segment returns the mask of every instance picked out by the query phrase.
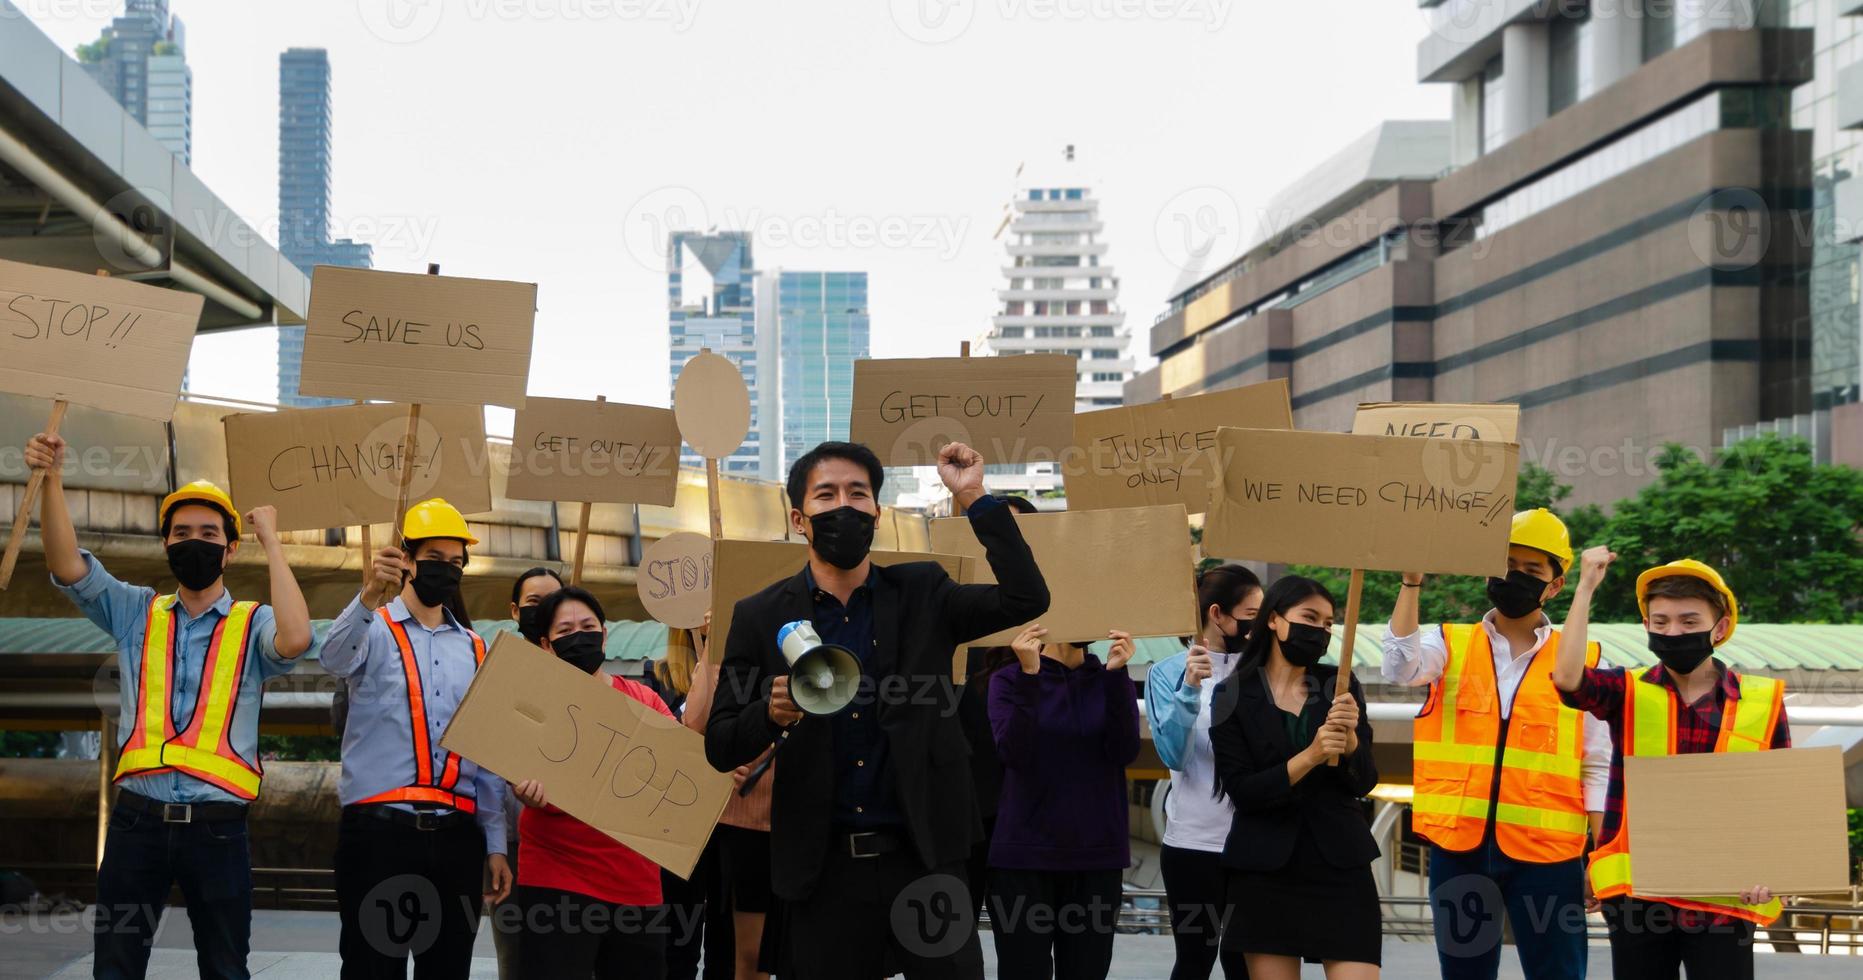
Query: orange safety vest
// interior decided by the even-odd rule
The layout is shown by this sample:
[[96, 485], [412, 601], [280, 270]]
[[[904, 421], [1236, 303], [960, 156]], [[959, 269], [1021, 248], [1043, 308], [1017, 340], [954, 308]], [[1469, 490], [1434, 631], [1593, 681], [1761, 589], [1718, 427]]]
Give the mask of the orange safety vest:
[[[1593, 852], [1589, 873], [1595, 895], [1600, 899], [1625, 896], [1747, 920], [1765, 926], [1782, 916], [1782, 904], [1777, 898], [1763, 905], [1742, 904], [1736, 896], [1680, 898], [1641, 895], [1634, 890], [1628, 809], [1616, 835]], [[1736, 674], [1740, 695], [1733, 711], [1724, 706], [1714, 752], [1748, 752], [1769, 750], [1783, 710], [1784, 683], [1776, 679]], [[1676, 693], [1672, 687], [1643, 679], [1640, 675], [1628, 681], [1623, 707], [1624, 756], [1666, 756], [1676, 754]], [[1626, 799], [1633, 787], [1626, 782]]]
[[[396, 802], [440, 804], [466, 813], [476, 812], [473, 798], [456, 794], [454, 790], [459, 776], [459, 756], [448, 751], [439, 778], [434, 775], [421, 680], [417, 661], [405, 628], [394, 620], [385, 604], [376, 611], [389, 629], [398, 649], [405, 677], [416, 778], [412, 785], [383, 792], [358, 801], [358, 805]], [[486, 655], [486, 644], [475, 631], [466, 630], [472, 641], [476, 664], [482, 665]]]
[[242, 758], [232, 746], [228, 725], [236, 706], [247, 653], [252, 617], [260, 603], [249, 601], [235, 602], [217, 625], [209, 644], [192, 718], [187, 728], [177, 734], [172, 718], [171, 693], [178, 633], [173, 612], [178, 599], [174, 594], [154, 597], [147, 612], [139, 684], [140, 695], [131, 728], [114, 774], [115, 782], [131, 775], [180, 771], [249, 801], [257, 797], [262, 775], [262, 764]]
[[[1445, 850], [1464, 853], [1480, 846], [1492, 818], [1501, 851], [1520, 861], [1552, 864], [1581, 857], [1589, 828], [1582, 779], [1584, 737], [1582, 713], [1564, 705], [1550, 678], [1561, 636], [1555, 629], [1534, 657], [1518, 688], [1505, 725], [1505, 745], [1500, 745], [1503, 727], [1496, 669], [1489, 635], [1482, 625], [1443, 625], [1443, 635], [1448, 657], [1442, 677], [1431, 685], [1429, 698], [1414, 722], [1414, 792], [1412, 820], [1415, 832]], [[1587, 666], [1597, 665], [1601, 650], [1595, 642], [1586, 651]]]

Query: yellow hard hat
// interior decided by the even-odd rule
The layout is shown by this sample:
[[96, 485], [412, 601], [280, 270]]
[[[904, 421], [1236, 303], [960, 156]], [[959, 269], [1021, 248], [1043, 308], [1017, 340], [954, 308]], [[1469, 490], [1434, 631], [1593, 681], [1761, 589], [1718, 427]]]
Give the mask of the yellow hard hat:
[[1568, 529], [1562, 520], [1545, 508], [1537, 508], [1517, 513], [1513, 516], [1509, 541], [1510, 545], [1519, 545], [1546, 552], [1560, 561], [1562, 571], [1569, 571], [1573, 565], [1574, 557]]
[[233, 534], [232, 539], [237, 540], [243, 532], [240, 515], [227, 494], [213, 483], [203, 480], [197, 480], [187, 484], [165, 497], [160, 506], [158, 518], [159, 523], [166, 524], [173, 509], [187, 503], [202, 503], [217, 507], [231, 518]]
[[478, 544], [478, 540], [470, 532], [461, 512], [442, 498], [433, 498], [417, 504], [410, 508], [404, 519], [402, 530], [404, 540], [413, 541], [431, 538], [447, 538], [460, 540], [469, 546]]
[[1690, 577], [1706, 582], [1723, 596], [1729, 628], [1717, 646], [1731, 638], [1738, 621], [1737, 598], [1720, 574], [1714, 568], [1694, 559], [1681, 559], [1643, 571], [1636, 580], [1636, 594], [1641, 614], [1648, 620], [1647, 594], [1650, 584], [1659, 579], [1671, 577]]

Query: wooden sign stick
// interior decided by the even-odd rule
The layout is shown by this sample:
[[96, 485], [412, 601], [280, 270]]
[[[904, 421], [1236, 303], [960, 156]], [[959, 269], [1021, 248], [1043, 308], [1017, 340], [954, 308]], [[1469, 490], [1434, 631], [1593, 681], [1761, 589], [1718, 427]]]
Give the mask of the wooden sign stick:
[[[1364, 579], [1364, 569], [1353, 569], [1350, 576], [1339, 670], [1336, 680], [1334, 698], [1349, 692], [1353, 666], [1353, 657]], [[1328, 759], [1328, 766], [1339, 766], [1339, 757], [1334, 756]]]
[[[722, 514], [720, 492], [719, 459], [707, 455], [706, 460], [708, 501], [710, 534], [714, 543], [723, 539]], [[710, 353], [709, 348], [702, 348], [700, 354]]]
[[[32, 512], [44, 482], [48, 475], [48, 470], [35, 468], [30, 475], [22, 493], [4, 555], [0, 560], [0, 591], [8, 587], [19, 557]], [[67, 401], [60, 399], [54, 401], [45, 433], [50, 436], [56, 436], [69, 407]]]
[[[584, 500], [580, 506], [577, 534], [573, 557], [571, 580], [572, 585], [580, 586], [582, 581], [587, 541], [592, 510], [592, 503]], [[606, 395], [598, 395], [596, 400], [598, 404], [606, 404]]]
[[[360, 541], [361, 569], [365, 590], [372, 576], [373, 549], [372, 544], [372, 525], [366, 522], [360, 526]], [[355, 399], [354, 403], [358, 405], [366, 404], [365, 399]]]
[[[408, 511], [413, 461], [417, 453], [418, 441], [418, 431], [421, 408], [420, 402], [410, 404], [406, 434], [403, 445], [394, 522], [392, 533], [396, 541], [404, 548], [406, 543], [401, 531]], [[436, 276], [440, 274], [440, 266], [436, 263], [429, 263], [426, 274]]]

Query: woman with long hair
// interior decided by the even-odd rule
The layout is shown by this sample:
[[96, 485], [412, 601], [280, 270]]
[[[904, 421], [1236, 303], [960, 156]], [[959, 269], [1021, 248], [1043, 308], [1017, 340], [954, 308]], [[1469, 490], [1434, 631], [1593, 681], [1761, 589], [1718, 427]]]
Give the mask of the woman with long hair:
[[1336, 602], [1322, 584], [1306, 577], [1286, 576], [1267, 590], [1240, 665], [1214, 696], [1211, 735], [1219, 787], [1236, 809], [1222, 857], [1235, 916], [1222, 938], [1223, 947], [1244, 953], [1253, 980], [1298, 980], [1303, 961], [1323, 963], [1328, 980], [1374, 980], [1379, 974], [1382, 934], [1379, 898], [1370, 866], [1380, 853], [1369, 829], [1362, 800], [1377, 783], [1370, 724], [1363, 710], [1363, 690], [1354, 678], [1347, 694], [1334, 696], [1338, 668], [1317, 663], [1330, 647]]
[[1177, 954], [1169, 980], [1208, 980], [1220, 954], [1226, 980], [1244, 980], [1248, 975], [1242, 952], [1219, 948], [1222, 931], [1232, 914], [1220, 859], [1233, 819], [1234, 805], [1217, 791], [1214, 757], [1210, 739], [1212, 694], [1235, 671], [1264, 596], [1259, 578], [1244, 565], [1228, 564], [1205, 569], [1196, 581], [1201, 630], [1184, 651], [1151, 666], [1145, 685], [1148, 718], [1159, 759], [1172, 771], [1160, 860]]
[[565, 583], [559, 573], [545, 566], [538, 566], [526, 570], [517, 577], [512, 586], [510, 602], [510, 616], [517, 624], [519, 634], [533, 644], [539, 644], [545, 628], [537, 622], [536, 615], [538, 606], [545, 597], [564, 587]]

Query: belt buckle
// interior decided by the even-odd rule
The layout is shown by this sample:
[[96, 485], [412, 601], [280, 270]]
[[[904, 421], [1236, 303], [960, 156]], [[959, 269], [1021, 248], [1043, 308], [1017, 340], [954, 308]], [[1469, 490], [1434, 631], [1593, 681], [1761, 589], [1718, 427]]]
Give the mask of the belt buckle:
[[164, 823], [177, 823], [188, 824], [193, 822], [192, 805], [177, 803], [163, 803], [162, 819]]
[[414, 812], [416, 830], [429, 832], [439, 830], [442, 826], [439, 819], [441, 814], [433, 811], [418, 810]]
[[868, 853], [862, 853], [860, 844], [865, 839], [877, 839], [879, 835], [873, 832], [863, 832], [861, 833], [852, 833], [848, 835], [849, 852], [851, 857], [857, 859], [869, 859], [878, 857], [880, 852], [876, 850]]

